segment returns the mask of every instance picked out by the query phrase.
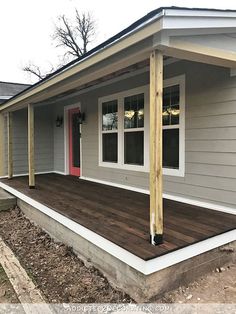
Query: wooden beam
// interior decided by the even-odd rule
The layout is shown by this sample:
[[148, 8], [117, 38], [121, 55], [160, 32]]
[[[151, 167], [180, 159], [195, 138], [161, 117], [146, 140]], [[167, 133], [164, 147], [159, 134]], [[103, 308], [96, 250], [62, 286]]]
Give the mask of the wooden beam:
[[11, 179], [13, 176], [13, 138], [12, 121], [12, 112], [8, 112], [7, 117], [7, 123], [8, 141], [8, 179]]
[[3, 176], [5, 174], [4, 167], [4, 138], [5, 140], [4, 131], [4, 115], [0, 113], [0, 176]]
[[153, 245], [157, 245], [163, 243], [163, 209], [162, 186], [162, 114], [163, 80], [163, 54], [159, 51], [156, 50], [151, 53], [150, 58], [150, 240]]
[[28, 104], [28, 158], [29, 176], [29, 188], [35, 188], [35, 175], [34, 156], [34, 108], [32, 104]]

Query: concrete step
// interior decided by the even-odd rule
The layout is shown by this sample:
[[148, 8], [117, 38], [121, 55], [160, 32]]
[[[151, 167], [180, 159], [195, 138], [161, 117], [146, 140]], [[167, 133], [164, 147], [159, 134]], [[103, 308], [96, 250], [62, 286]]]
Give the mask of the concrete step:
[[16, 197], [15, 197], [4, 190], [0, 188], [0, 211], [7, 210], [14, 208], [16, 205]]

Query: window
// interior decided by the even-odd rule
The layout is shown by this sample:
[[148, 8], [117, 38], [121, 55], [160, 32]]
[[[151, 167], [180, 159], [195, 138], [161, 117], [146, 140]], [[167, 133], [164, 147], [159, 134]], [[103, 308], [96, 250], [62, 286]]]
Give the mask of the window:
[[163, 124], [163, 167], [166, 168], [179, 169], [179, 116], [180, 112], [179, 101], [179, 85], [175, 85], [168, 87], [164, 88], [163, 93], [163, 110], [162, 114]]
[[[149, 171], [149, 84], [142, 87], [104, 97], [99, 99], [99, 166], [147, 172]], [[184, 124], [185, 94], [185, 77], [182, 75], [164, 81], [163, 96], [163, 109], [162, 113], [163, 125], [163, 175], [184, 176], [184, 160], [185, 128]]]
[[142, 165], [144, 164], [144, 93], [123, 98], [124, 99], [124, 164]]
[[185, 85], [185, 81], [184, 76], [180, 76], [173, 78], [169, 79], [164, 82], [163, 97], [163, 109], [162, 113], [163, 129], [163, 174], [170, 175], [184, 176], [184, 144], [185, 140], [184, 135], [184, 130], [185, 128], [184, 123], [185, 91], [184, 93]]
[[143, 87], [134, 89], [99, 99], [99, 127], [100, 131], [99, 140], [99, 165], [114, 168], [120, 168], [137, 171], [148, 171], [149, 158], [148, 149], [148, 143], [149, 127], [147, 118], [148, 114], [148, 102], [147, 98], [148, 94], [149, 86], [145, 86]]
[[102, 141], [103, 145], [102, 149], [103, 153], [103, 162], [109, 162], [116, 163], [118, 160], [118, 125], [117, 127], [118, 119], [118, 107], [117, 100], [113, 100], [106, 102], [102, 103]]

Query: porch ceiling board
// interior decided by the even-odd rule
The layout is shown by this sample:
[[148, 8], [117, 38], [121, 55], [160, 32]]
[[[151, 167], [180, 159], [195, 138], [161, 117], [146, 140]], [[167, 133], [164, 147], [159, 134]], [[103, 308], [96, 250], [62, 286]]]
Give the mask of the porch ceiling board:
[[27, 177], [16, 177], [11, 180], [1, 179], [2, 182], [29, 197], [54, 210], [105, 238], [144, 260], [149, 260], [163, 255], [198, 242], [234, 229], [236, 225], [236, 216], [220, 212], [178, 202], [168, 200], [164, 199], [164, 243], [158, 246], [151, 245], [149, 239], [149, 196], [144, 194], [82, 180], [75, 177], [52, 174], [36, 176], [37, 184], [36, 189], [30, 190], [28, 187]]

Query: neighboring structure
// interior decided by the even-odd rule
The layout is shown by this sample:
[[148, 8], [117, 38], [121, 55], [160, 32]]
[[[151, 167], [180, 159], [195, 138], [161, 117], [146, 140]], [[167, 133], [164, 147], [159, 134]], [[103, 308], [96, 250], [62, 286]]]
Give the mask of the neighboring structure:
[[0, 104], [1, 104], [12, 97], [13, 96], [19, 93], [29, 87], [31, 85], [25, 84], [8, 82], [4, 82], [0, 81]]
[[[85, 258], [89, 259], [117, 284], [137, 298], [142, 300], [177, 285], [182, 277], [191, 278], [219, 262], [219, 251], [210, 251], [236, 239], [236, 132], [236, 11], [176, 8], [161, 8], [149, 13], [126, 29], [88, 53], [83, 58], [74, 61], [8, 101], [0, 107], [1, 126], [1, 174], [12, 180], [1, 179], [0, 186], [18, 197], [18, 205], [34, 220], [58, 239], [65, 241]], [[146, 195], [105, 187], [105, 185], [150, 194], [150, 207]], [[13, 178], [17, 175], [29, 176], [29, 188], [37, 187], [33, 191], [28, 189], [24, 178]], [[81, 176], [79, 181], [64, 175]], [[35, 179], [35, 173], [43, 174]], [[59, 175], [47, 175], [53, 172]]]

